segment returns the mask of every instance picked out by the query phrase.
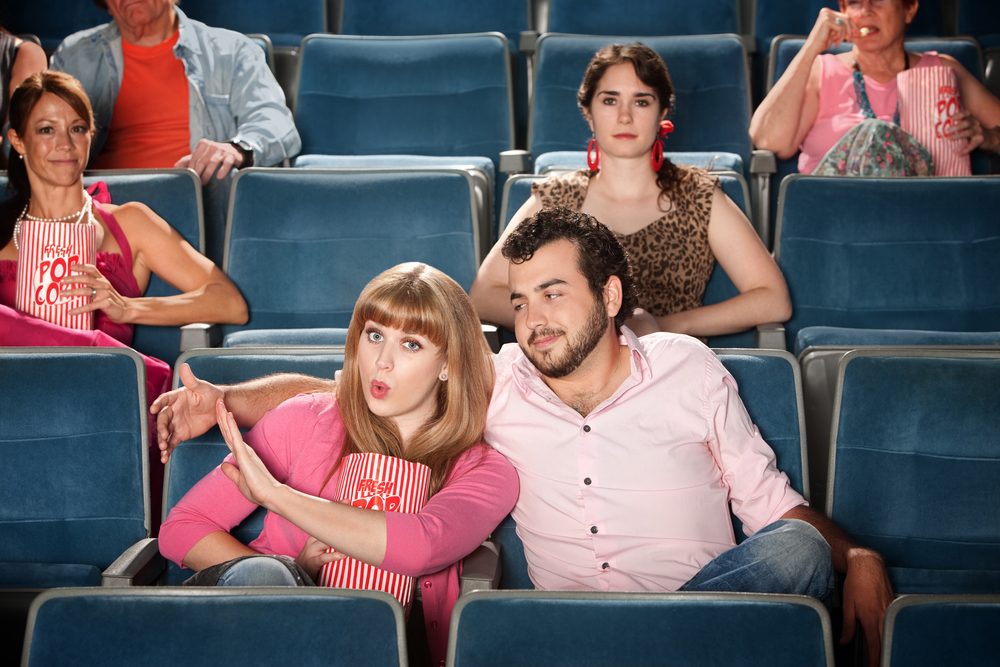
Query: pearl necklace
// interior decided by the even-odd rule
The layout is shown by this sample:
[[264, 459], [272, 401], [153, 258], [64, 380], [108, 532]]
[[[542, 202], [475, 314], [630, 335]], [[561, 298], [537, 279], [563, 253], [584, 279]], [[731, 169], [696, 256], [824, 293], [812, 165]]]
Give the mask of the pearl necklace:
[[19, 243], [22, 221], [27, 220], [33, 222], [58, 223], [71, 221], [75, 219], [75, 224], [96, 224], [92, 210], [92, 196], [85, 190], [83, 190], [84, 203], [82, 208], [78, 211], [65, 216], [53, 218], [47, 218], [31, 215], [28, 211], [30, 204], [30, 199], [25, 206], [15, 224], [12, 237], [16, 251], [19, 250]]

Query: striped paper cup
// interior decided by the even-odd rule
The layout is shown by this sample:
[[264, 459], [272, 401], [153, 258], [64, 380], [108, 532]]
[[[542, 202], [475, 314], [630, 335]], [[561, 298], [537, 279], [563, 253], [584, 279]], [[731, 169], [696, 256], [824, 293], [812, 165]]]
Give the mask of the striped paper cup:
[[900, 119], [900, 126], [927, 148], [934, 160], [934, 174], [940, 176], [965, 176], [971, 174], [970, 156], [959, 154], [968, 141], [955, 136], [957, 116], [962, 109], [957, 79], [953, 70], [945, 65], [913, 68], [900, 73], [897, 78]]
[[[340, 501], [358, 507], [379, 511], [418, 512], [427, 501], [431, 469], [425, 465], [376, 453], [354, 453], [344, 457], [337, 490]], [[396, 597], [408, 613], [411, 604], [415, 583], [415, 578], [387, 571], [349, 557], [325, 564], [320, 572], [318, 584], [327, 587], [378, 590], [386, 592]]]
[[52, 223], [24, 220], [21, 225], [18, 256], [16, 298], [15, 306], [19, 311], [61, 326], [82, 330], [93, 329], [93, 312], [69, 315], [70, 310], [86, 305], [90, 302], [90, 295], [60, 297], [60, 281], [70, 276], [70, 266], [77, 264], [94, 264], [96, 256], [96, 224], [82, 224]]

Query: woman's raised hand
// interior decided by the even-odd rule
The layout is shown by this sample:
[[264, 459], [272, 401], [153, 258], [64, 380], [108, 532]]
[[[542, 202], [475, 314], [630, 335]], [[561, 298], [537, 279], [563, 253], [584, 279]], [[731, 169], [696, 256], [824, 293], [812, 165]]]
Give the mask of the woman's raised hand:
[[254, 450], [246, 444], [231, 412], [227, 410], [223, 401], [219, 399], [216, 403], [217, 422], [228, 447], [235, 458], [236, 465], [223, 461], [222, 471], [238, 488], [243, 495], [250, 501], [267, 508], [270, 495], [280, 485], [267, 469]]
[[855, 35], [854, 27], [847, 14], [823, 7], [820, 11], [816, 21], [806, 40], [806, 45], [817, 49], [817, 53], [825, 51], [833, 46], [852, 39]]

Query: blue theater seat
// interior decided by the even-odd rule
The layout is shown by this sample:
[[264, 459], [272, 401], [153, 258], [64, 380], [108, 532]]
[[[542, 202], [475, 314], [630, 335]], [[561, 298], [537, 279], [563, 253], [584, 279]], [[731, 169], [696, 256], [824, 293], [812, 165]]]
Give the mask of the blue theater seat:
[[478, 591], [461, 597], [455, 608], [450, 633], [447, 666], [452, 667], [482, 667], [523, 665], [615, 667], [619, 666], [694, 665], [705, 667], [756, 664], [773, 666], [833, 665], [833, 644], [830, 617], [825, 607], [814, 599], [800, 596], [724, 593], [621, 593], [514, 591]]
[[535, 58], [535, 74], [529, 133], [529, 151], [537, 158], [551, 151], [582, 151], [592, 136], [576, 104], [576, 93], [587, 64], [596, 51], [608, 43], [642, 41], [662, 56], [671, 74], [676, 96], [676, 110], [670, 115], [676, 127], [664, 145], [669, 152], [710, 154], [700, 163], [722, 159], [718, 154], [729, 153], [741, 162], [726, 162], [746, 175], [750, 156], [750, 144], [747, 132], [750, 116], [750, 97], [745, 48], [738, 35], [709, 35], [666, 37], [610, 37], [554, 34], [539, 36]]
[[890, 349], [851, 351], [839, 365], [826, 513], [859, 542], [878, 550], [885, 560], [894, 589], [897, 593], [1000, 593], [1000, 522], [1000, 496], [996, 492], [1000, 463], [1000, 450], [997, 446], [1000, 420], [995, 401], [1000, 385], [1000, 351], [939, 351]]
[[251, 329], [300, 329], [347, 326], [358, 294], [373, 276], [401, 262], [423, 261], [447, 273], [467, 290], [478, 269], [478, 223], [471, 179], [463, 170], [323, 170], [255, 168], [241, 171], [234, 180], [228, 221], [225, 270], [241, 290], [250, 307], [250, 321], [247, 325], [226, 327], [226, 333]]
[[20, 654], [21, 634], [29, 602], [42, 590], [62, 586], [95, 586], [101, 584], [101, 574], [123, 550], [149, 537], [150, 524], [145, 383], [142, 360], [133, 350], [105, 348], [0, 348], [0, 529], [0, 617], [7, 639], [0, 644], [0, 663], [15, 665]]
[[182, 7], [187, 16], [213, 26], [225, 28], [246, 34], [265, 34], [274, 46], [280, 48], [297, 48], [307, 34], [327, 32], [329, 25], [326, 0], [288, 0], [278, 3], [265, 0], [184, 0]]
[[322, 588], [214, 588], [64, 589], [43, 594], [32, 607], [26, 639], [25, 667], [45, 667], [72, 663], [123, 667], [141, 664], [147, 667], [292, 664], [305, 666], [362, 665], [377, 667], [402, 667], [407, 664], [403, 610], [395, 599], [382, 592], [337, 590]]
[[519, 51], [518, 46], [521, 33], [533, 29], [532, 0], [508, 0], [488, 2], [470, 2], [466, 0], [423, 0], [419, 3], [408, 0], [341, 0], [340, 15], [332, 31], [347, 35], [391, 36], [435, 35], [469, 33], [500, 32], [507, 38], [513, 57], [513, 75], [517, 134], [521, 144], [526, 133], [527, 119], [528, 91], [527, 55]]
[[969, 667], [988, 667], [996, 664], [1000, 651], [1000, 635], [996, 631], [1000, 624], [1000, 595], [907, 595], [899, 598], [892, 603], [886, 613], [882, 660], [882, 667], [935, 667], [948, 664]]
[[483, 219], [492, 216], [496, 169], [501, 151], [514, 148], [513, 94], [510, 55], [507, 40], [501, 33], [495, 33], [401, 37], [369, 37], [338, 35], [313, 35], [303, 41], [294, 116], [304, 144], [294, 166], [348, 168], [461, 167], [476, 176]]
[[697, 11], [693, 11], [690, 3], [684, 0], [593, 0], [583, 3], [576, 0], [549, 0], [546, 32], [600, 35], [635, 35], [656, 36], [697, 35], [741, 32], [740, 0], [704, 0], [698, 3]]
[[855, 328], [854, 344], [894, 344], [893, 336], [879, 336], [878, 329], [966, 332], [1000, 332], [1000, 286], [994, 278], [994, 259], [1000, 249], [1000, 219], [993, 213], [1000, 208], [1000, 179], [994, 177], [889, 179], [818, 177], [794, 175], [782, 182], [776, 257], [790, 288], [794, 313], [785, 326], [788, 346], [798, 353], [796, 342], [802, 329], [815, 326]]
[[51, 53], [55, 50], [65, 37], [75, 32], [94, 27], [111, 21], [111, 15], [92, 2], [81, 2], [77, 0], [34, 0], [21, 2], [3, 2], [0, 6], [0, 24], [13, 34], [30, 33], [37, 36], [46, 52]]

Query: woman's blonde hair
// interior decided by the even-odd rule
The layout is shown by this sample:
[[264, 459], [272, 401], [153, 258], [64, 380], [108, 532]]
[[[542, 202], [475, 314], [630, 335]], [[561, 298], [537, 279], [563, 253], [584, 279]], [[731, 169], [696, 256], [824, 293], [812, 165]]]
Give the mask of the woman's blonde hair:
[[[453, 279], [431, 266], [420, 263], [404, 263], [387, 270], [368, 283], [357, 300], [347, 335], [344, 367], [337, 385], [337, 398], [347, 435], [341, 456], [354, 452], [380, 453], [422, 463], [431, 468], [431, 494], [440, 489], [458, 455], [482, 441], [493, 382], [493, 369], [489, 349], [483, 336], [479, 320], [466, 293]], [[437, 389], [437, 408], [431, 420], [419, 429], [405, 449], [398, 429], [390, 420], [373, 414], [368, 408], [357, 362], [357, 351], [367, 321], [423, 336], [439, 347], [447, 363], [448, 380], [439, 382]]]

